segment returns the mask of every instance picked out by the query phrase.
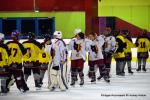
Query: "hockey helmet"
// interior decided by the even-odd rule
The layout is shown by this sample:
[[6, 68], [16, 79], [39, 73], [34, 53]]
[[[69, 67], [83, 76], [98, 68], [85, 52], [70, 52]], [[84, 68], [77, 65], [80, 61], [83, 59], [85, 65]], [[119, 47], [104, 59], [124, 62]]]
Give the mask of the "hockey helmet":
[[17, 31], [13, 31], [11, 34], [11, 37], [14, 38], [18, 39], [20, 34], [21, 33]]
[[74, 30], [74, 34], [76, 35], [81, 32], [81, 29], [78, 28]]
[[85, 37], [84, 33], [81, 32], [77, 34], [81, 39], [84, 39]]
[[28, 32], [28, 36], [29, 40], [34, 40], [35, 38], [35, 34], [31, 32]]
[[51, 38], [50, 34], [45, 34], [44, 39], [46, 41], [52, 40], [51, 39]]
[[62, 32], [60, 31], [55, 31], [54, 34], [54, 38], [58, 38], [61, 39], [62, 37]]

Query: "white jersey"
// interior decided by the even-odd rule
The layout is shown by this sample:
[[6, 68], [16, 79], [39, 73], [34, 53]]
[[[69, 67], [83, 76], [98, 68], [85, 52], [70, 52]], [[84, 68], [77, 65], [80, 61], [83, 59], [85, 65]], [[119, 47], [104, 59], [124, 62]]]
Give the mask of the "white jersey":
[[66, 48], [63, 42], [64, 41], [62, 41], [58, 39], [54, 39], [54, 40], [51, 46], [46, 46], [45, 51], [48, 52], [52, 52], [53, 49], [53, 55], [51, 55], [52, 57], [53, 65], [55, 66], [59, 66], [61, 62], [62, 61], [66, 61], [67, 57], [66, 59]]
[[71, 60], [81, 59], [86, 60], [86, 44], [85, 39], [78, 40], [75, 38], [74, 38], [70, 41], [69, 46], [70, 51], [71, 49]]
[[99, 41], [99, 47], [100, 45], [102, 52], [103, 50], [103, 46], [105, 42], [104, 38], [105, 40], [105, 36], [103, 35], [99, 35], [101, 36], [97, 36], [97, 40]]
[[88, 42], [87, 49], [88, 49], [88, 53], [89, 61], [95, 61], [96, 60], [103, 59], [102, 49], [103, 43], [104, 45], [104, 40], [103, 39], [101, 40], [95, 39], [94, 41]]
[[107, 36], [109, 37], [105, 37], [104, 41], [105, 39], [104, 51], [106, 52], [115, 51], [116, 49], [116, 40], [114, 36]]

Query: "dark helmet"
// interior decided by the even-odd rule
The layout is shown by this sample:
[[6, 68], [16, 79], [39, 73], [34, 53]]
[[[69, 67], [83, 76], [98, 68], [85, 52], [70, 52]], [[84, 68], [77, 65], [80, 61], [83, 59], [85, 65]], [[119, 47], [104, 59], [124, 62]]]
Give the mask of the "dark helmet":
[[14, 39], [18, 39], [17, 40], [19, 39], [20, 32], [19, 32], [15, 30], [11, 33], [11, 37]]
[[110, 36], [112, 32], [111, 26], [110, 28], [108, 25], [103, 33], [104, 36]]
[[30, 40], [34, 40], [35, 38], [35, 34], [31, 32], [28, 32], [28, 37]]
[[112, 35], [116, 37], [120, 32], [120, 30], [115, 30], [112, 32], [114, 34]]
[[129, 31], [127, 30], [121, 30], [120, 34], [121, 33], [125, 35], [125, 36], [129, 35]]
[[79, 34], [78, 32], [78, 36], [82, 39], [86, 38], [85, 37], [84, 33], [80, 32]]
[[44, 38], [45, 42], [51, 40], [51, 38], [50, 34], [45, 34]]
[[148, 33], [146, 29], [143, 29], [142, 32], [141, 36], [142, 35], [143, 36], [147, 36], [147, 32]]

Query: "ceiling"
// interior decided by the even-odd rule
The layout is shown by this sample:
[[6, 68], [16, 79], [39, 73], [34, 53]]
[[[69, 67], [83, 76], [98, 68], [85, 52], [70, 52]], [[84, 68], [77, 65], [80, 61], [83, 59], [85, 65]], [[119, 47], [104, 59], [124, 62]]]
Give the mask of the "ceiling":
[[[34, 0], [1, 0], [0, 3], [0, 11], [34, 11], [35, 8], [39, 10], [40, 11], [84, 11], [85, 9], [84, 5], [85, 1], [86, 0], [35, 0], [35, 3], [34, 1]], [[35, 7], [34, 5], [35, 4]]]

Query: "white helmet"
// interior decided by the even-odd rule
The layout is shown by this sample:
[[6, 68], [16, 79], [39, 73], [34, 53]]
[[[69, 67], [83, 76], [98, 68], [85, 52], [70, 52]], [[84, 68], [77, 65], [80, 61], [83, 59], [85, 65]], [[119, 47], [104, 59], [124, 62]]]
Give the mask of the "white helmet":
[[54, 38], [58, 38], [61, 39], [62, 37], [62, 32], [60, 31], [55, 31], [54, 34]]
[[74, 30], [74, 34], [76, 35], [81, 32], [81, 29], [78, 28]]
[[2, 33], [0, 33], [0, 40], [3, 40], [4, 36], [4, 34]]

